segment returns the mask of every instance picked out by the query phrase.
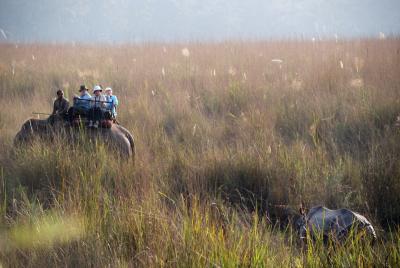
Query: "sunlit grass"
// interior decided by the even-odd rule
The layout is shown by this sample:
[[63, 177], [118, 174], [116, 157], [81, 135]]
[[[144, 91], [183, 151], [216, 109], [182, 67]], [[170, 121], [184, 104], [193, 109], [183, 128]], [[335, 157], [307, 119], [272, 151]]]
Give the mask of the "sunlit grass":
[[84, 229], [82, 221], [75, 217], [71, 216], [67, 216], [63, 219], [53, 215], [46, 215], [39, 218], [30, 218], [30, 220], [34, 222], [30, 224], [17, 224], [9, 231], [8, 238], [9, 246], [21, 249], [28, 249], [44, 247], [50, 248], [56, 244], [63, 244], [75, 240], [79, 240], [84, 233]]

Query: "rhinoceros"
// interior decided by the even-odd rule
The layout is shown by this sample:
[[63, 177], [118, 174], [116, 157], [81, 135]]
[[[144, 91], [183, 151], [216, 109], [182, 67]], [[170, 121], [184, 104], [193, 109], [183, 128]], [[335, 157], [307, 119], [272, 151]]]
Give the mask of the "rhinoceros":
[[307, 214], [303, 213], [301, 217], [295, 222], [295, 226], [299, 232], [300, 237], [302, 240], [306, 239], [308, 233], [313, 240], [322, 236], [325, 242], [330, 236], [338, 241], [343, 241], [352, 231], [356, 232], [363, 231], [374, 241], [376, 238], [376, 233], [372, 225], [364, 216], [345, 208], [334, 210], [329, 209], [323, 206], [318, 206], [310, 209], [310, 210]]

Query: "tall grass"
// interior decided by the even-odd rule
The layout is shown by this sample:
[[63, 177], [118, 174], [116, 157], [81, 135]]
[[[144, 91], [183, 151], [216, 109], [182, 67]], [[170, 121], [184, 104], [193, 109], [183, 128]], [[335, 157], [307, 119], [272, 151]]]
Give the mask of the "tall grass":
[[[370, 39], [333, 42], [280, 41], [272, 42], [230, 42], [211, 44], [153, 44], [108, 46], [70, 45], [22, 45], [2, 44], [0, 55], [0, 135], [1, 223], [0, 262], [7, 266], [165, 266], [169, 267], [240, 266], [300, 267], [341, 266], [398, 266], [400, 253], [398, 225], [400, 217], [399, 131], [393, 125], [400, 110], [400, 42], [396, 37], [383, 40]], [[62, 88], [70, 99], [83, 82], [90, 87], [97, 83], [112, 87], [120, 100], [119, 121], [135, 135], [137, 154], [135, 165], [120, 159], [101, 144], [73, 146], [60, 140], [49, 145], [39, 141], [28, 148], [14, 149], [11, 141], [22, 124], [34, 112], [50, 112], [55, 89]], [[277, 228], [276, 222], [285, 222], [287, 216], [272, 211], [273, 205], [286, 205], [295, 209], [302, 202], [309, 206], [322, 204], [333, 208], [348, 207], [364, 214], [378, 227], [380, 239], [375, 246], [366, 245], [356, 238], [342, 246], [325, 245], [320, 241], [308, 244], [305, 249], [300, 246], [296, 235], [290, 227]], [[182, 56], [184, 47], [189, 52]]]

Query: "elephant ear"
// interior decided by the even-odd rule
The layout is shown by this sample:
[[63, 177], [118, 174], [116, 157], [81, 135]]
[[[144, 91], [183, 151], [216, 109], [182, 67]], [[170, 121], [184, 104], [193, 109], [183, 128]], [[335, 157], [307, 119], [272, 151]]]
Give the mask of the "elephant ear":
[[40, 134], [44, 130], [42, 129], [46, 129], [47, 121], [48, 120], [43, 120], [32, 118], [25, 121], [20, 130], [16, 135], [14, 139], [14, 144], [17, 145], [22, 143], [20, 142], [26, 142], [32, 139], [36, 134]]

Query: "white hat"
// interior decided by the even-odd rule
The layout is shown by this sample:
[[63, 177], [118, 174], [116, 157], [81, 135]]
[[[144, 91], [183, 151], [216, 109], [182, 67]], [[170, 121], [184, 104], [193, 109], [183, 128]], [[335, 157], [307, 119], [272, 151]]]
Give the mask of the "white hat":
[[93, 90], [93, 92], [99, 91], [103, 91], [102, 90], [101, 86], [97, 85], [96, 85]]
[[112, 91], [112, 88], [110, 87], [108, 87], [104, 90], [107, 91]]

